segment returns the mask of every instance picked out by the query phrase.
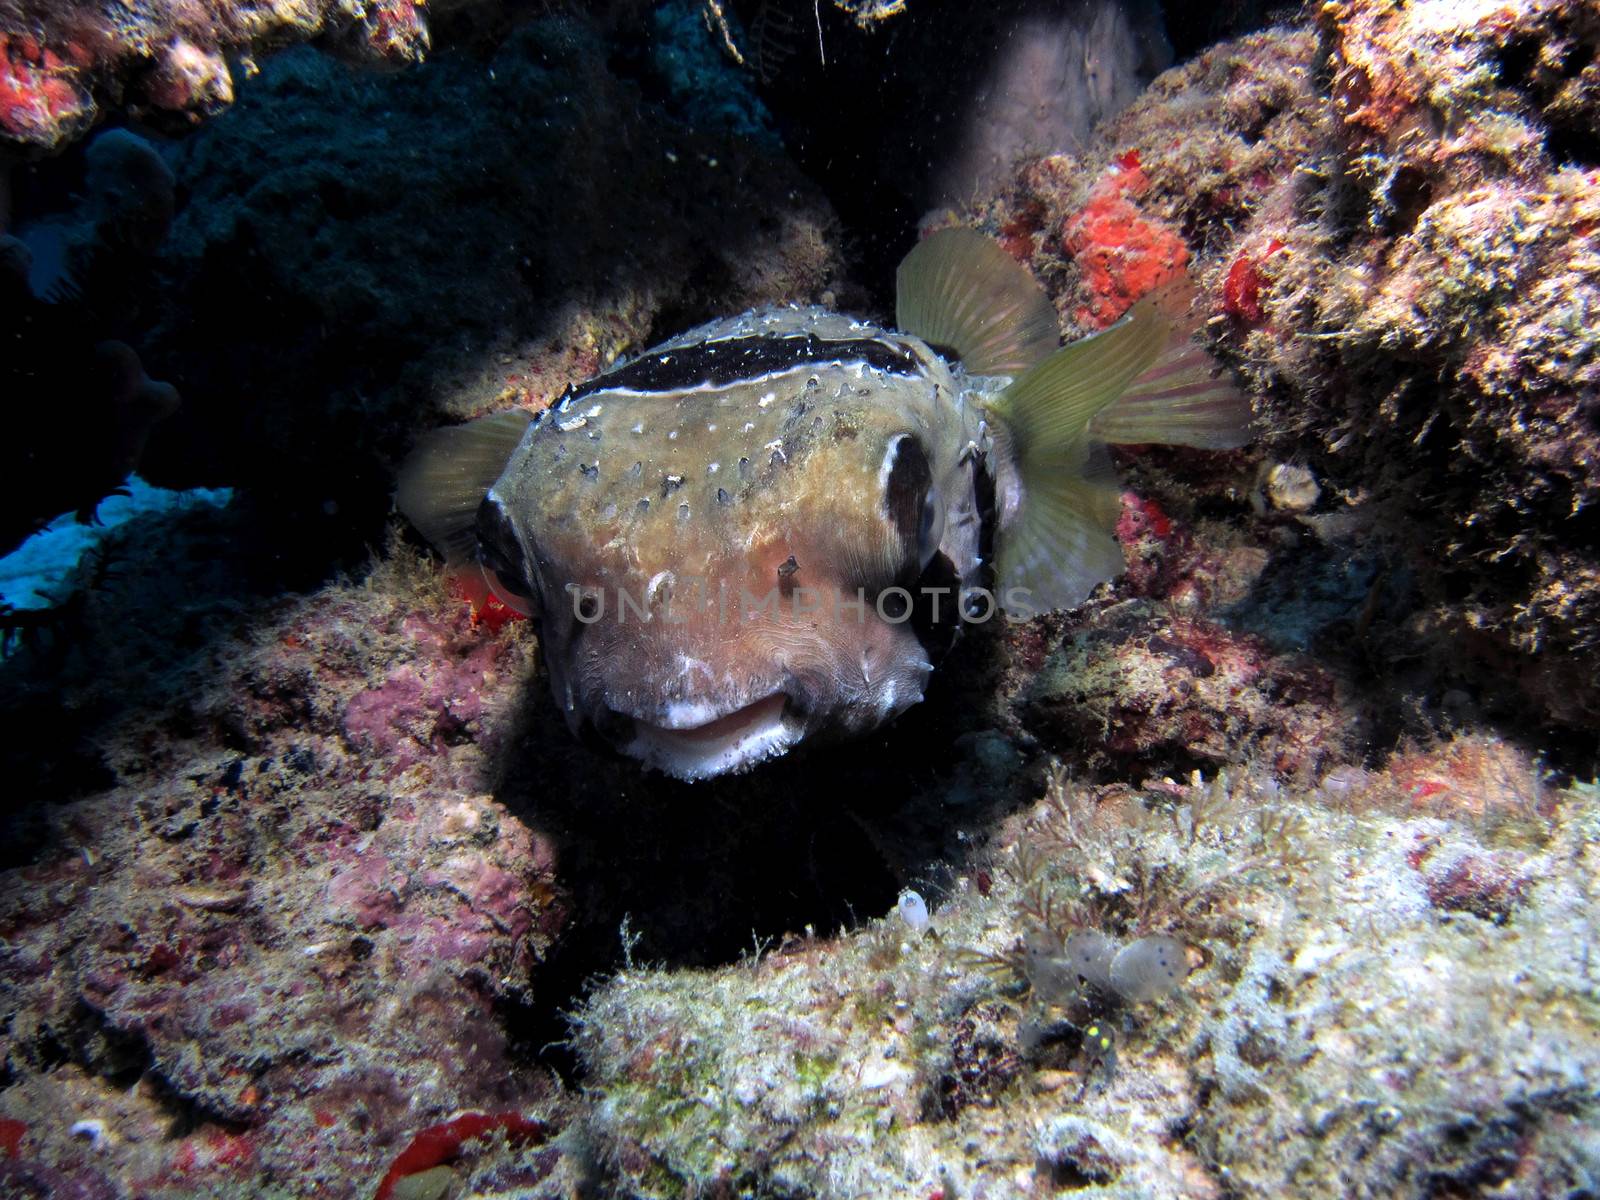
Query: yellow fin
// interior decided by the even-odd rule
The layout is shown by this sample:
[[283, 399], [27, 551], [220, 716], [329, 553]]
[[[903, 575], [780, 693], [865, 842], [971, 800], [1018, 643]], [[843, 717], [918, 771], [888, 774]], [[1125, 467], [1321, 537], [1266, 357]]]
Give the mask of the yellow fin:
[[[1076, 607], [1101, 583], [1120, 575], [1126, 563], [1114, 532], [1121, 509], [1121, 488], [1103, 445], [1085, 443], [1081, 462], [1051, 471], [1033, 471], [1022, 495], [1017, 519], [999, 533], [997, 561], [1000, 606], [1010, 615], [1023, 617]], [[1001, 469], [1002, 489], [1007, 471]]]
[[996, 501], [999, 514], [996, 567], [1003, 605], [1012, 613], [1040, 612], [1072, 607], [1082, 602], [1096, 585], [1119, 574], [1125, 564], [1114, 531], [1120, 511], [1120, 488], [1101, 440], [1090, 431], [1093, 420], [1155, 362], [1169, 339], [1169, 322], [1151, 305], [1141, 305], [1115, 326], [1063, 348], [1005, 389], [989, 408], [995, 429]]
[[421, 440], [402, 466], [397, 481], [396, 504], [400, 511], [453, 566], [475, 560], [477, 511], [484, 498], [499, 477], [533, 419], [525, 410], [516, 409], [495, 413], [461, 425], [435, 431]]
[[1122, 396], [1092, 419], [1091, 432], [1107, 442], [1119, 444], [1152, 443], [1182, 445], [1211, 449], [1232, 449], [1243, 445], [1250, 439], [1251, 405], [1221, 364], [1190, 338], [1194, 327], [1184, 314], [1191, 296], [1188, 288], [1174, 288], [1140, 302], [1165, 316], [1170, 328], [1169, 341], [1155, 364], [1131, 382]]
[[903, 260], [897, 272], [896, 327], [936, 346], [953, 349], [969, 373], [981, 375], [1018, 375], [1046, 359], [1059, 345], [1059, 322], [1053, 305], [1032, 275], [990, 239], [968, 228], [938, 230], [918, 244]]

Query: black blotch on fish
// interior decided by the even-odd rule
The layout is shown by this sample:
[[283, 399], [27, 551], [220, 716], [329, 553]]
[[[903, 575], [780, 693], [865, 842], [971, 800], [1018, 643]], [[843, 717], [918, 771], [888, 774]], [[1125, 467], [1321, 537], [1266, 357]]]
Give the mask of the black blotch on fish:
[[895, 457], [888, 477], [885, 504], [892, 522], [905, 539], [917, 538], [925, 500], [933, 476], [926, 452], [916, 437], [906, 434], [895, 447]]
[[873, 368], [897, 375], [914, 375], [920, 369], [914, 354], [876, 339], [830, 341], [809, 333], [796, 336], [760, 335], [727, 339], [650, 354], [568, 391], [563, 402], [573, 402], [599, 392], [622, 390], [639, 393], [671, 393], [708, 387], [719, 387], [788, 369], [802, 363], [862, 361]]

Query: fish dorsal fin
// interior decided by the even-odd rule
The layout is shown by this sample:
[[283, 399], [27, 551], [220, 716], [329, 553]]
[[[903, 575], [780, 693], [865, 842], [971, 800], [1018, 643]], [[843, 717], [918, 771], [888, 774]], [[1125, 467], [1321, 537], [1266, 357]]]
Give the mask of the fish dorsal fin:
[[487, 493], [499, 477], [533, 419], [526, 411], [516, 409], [495, 413], [458, 426], [437, 430], [422, 439], [404, 463], [397, 480], [396, 504], [400, 511], [455, 567], [475, 560], [477, 511]]
[[1142, 301], [1160, 313], [1172, 327], [1166, 347], [1153, 365], [1129, 384], [1127, 392], [1092, 419], [1091, 431], [1106, 442], [1118, 444], [1158, 443], [1227, 450], [1244, 445], [1250, 438], [1251, 404], [1219, 363], [1192, 339], [1195, 322], [1188, 316], [1194, 289], [1177, 283]]
[[1014, 613], [1050, 611], [1079, 605], [1096, 585], [1119, 574], [1125, 565], [1114, 531], [1120, 511], [1120, 486], [1101, 440], [1090, 431], [1093, 420], [1156, 361], [1169, 337], [1169, 324], [1152, 306], [1142, 305], [1115, 326], [1064, 348], [1008, 386], [988, 409], [995, 425], [996, 501], [999, 512], [997, 570], [1003, 607]]
[[1032, 275], [992, 240], [968, 228], [938, 230], [914, 247], [901, 263], [897, 273], [896, 327], [933, 345], [954, 350], [969, 373], [980, 375], [1018, 375], [1045, 360], [1059, 345], [1059, 321], [1053, 305]]

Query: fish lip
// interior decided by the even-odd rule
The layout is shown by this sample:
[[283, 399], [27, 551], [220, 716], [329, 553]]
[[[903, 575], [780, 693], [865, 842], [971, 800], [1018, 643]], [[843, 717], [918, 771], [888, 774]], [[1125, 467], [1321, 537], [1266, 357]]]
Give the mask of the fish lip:
[[666, 774], [689, 781], [747, 770], [763, 761], [783, 754], [804, 737], [804, 725], [788, 692], [778, 689], [698, 723], [688, 723], [685, 719], [709, 706], [672, 707], [664, 714], [670, 723], [653, 722], [633, 717], [632, 739], [618, 743], [623, 752]]

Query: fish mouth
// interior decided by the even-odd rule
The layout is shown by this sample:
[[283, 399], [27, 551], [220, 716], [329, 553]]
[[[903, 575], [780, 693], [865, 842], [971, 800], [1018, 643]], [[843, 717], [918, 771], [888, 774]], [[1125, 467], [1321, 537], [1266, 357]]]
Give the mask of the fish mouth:
[[761, 762], [784, 753], [804, 736], [804, 729], [785, 691], [775, 691], [729, 712], [696, 722], [693, 717], [705, 715], [699, 708], [668, 713], [664, 724], [633, 718], [633, 739], [620, 743], [623, 752], [668, 775], [689, 781], [747, 770]]

